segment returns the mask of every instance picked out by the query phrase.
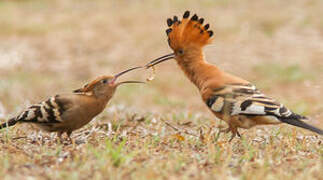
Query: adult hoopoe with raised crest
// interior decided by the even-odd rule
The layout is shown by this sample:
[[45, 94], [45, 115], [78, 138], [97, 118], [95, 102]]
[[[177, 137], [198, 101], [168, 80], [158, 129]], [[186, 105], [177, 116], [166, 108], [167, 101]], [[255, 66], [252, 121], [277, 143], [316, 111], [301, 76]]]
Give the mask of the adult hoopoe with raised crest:
[[130, 81], [116, 82], [117, 78], [128, 72], [143, 67], [136, 67], [124, 71], [112, 76], [103, 76], [99, 77], [83, 87], [74, 91], [70, 94], [55, 95], [47, 100], [31, 106], [17, 116], [11, 119], [7, 122], [0, 125], [0, 129], [15, 125], [20, 122], [23, 123], [31, 123], [35, 124], [45, 131], [52, 132], [57, 132], [59, 139], [63, 133], [67, 133], [68, 139], [73, 131], [82, 127], [91, 121], [92, 119], [103, 111], [109, 101], [113, 96], [118, 86], [127, 83], [144, 83], [140, 81]]
[[250, 128], [256, 125], [287, 123], [296, 126], [310, 130], [322, 135], [323, 131], [317, 128], [303, 122], [307, 118], [294, 113], [288, 109], [282, 104], [271, 98], [263, 94], [253, 85], [249, 82], [243, 79], [227, 73], [221, 70], [216, 66], [205, 61], [202, 48], [206, 45], [212, 42], [213, 31], [208, 30], [209, 24], [203, 25], [204, 19], [199, 17], [195, 14], [190, 18], [190, 12], [186, 10], [181, 21], [176, 15], [171, 19], [167, 19], [167, 23], [170, 28], [166, 30], [169, 45], [174, 52], [156, 59], [145, 65], [146, 68], [152, 67], [164, 61], [171, 59], [175, 59], [177, 63], [184, 72], [187, 77], [197, 86], [204, 102], [214, 114], [214, 115], [228, 124], [228, 128], [223, 132], [231, 132], [232, 134], [230, 141], [237, 135], [240, 136], [237, 128]]

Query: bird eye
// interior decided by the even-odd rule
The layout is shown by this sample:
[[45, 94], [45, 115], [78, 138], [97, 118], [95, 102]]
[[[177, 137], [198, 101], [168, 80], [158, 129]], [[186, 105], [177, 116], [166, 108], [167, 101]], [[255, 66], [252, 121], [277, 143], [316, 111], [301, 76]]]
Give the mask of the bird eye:
[[184, 53], [185, 52], [181, 49], [179, 49], [178, 52], [179, 55], [183, 55]]
[[104, 84], [105, 84], [109, 81], [106, 79], [104, 79], [100, 81]]

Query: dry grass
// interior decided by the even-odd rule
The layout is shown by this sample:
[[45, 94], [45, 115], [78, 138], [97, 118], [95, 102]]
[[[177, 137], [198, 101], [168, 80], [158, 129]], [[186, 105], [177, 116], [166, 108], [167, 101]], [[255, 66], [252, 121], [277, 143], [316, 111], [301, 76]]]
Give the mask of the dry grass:
[[[212, 0], [192, 1], [176, 0], [114, 1], [56, 0], [51, 1], [31, 0], [0, 0], [0, 119], [4, 120], [14, 115], [27, 105], [46, 98], [57, 93], [69, 92], [101, 74], [111, 74], [136, 65], [142, 64], [156, 57], [170, 52], [165, 38], [166, 18], [173, 15], [179, 15], [188, 9], [204, 17], [216, 34], [215, 42], [206, 49], [206, 56], [208, 60], [225, 70], [250, 80], [266, 93], [280, 100], [295, 111], [313, 117], [312, 124], [323, 128], [323, 59], [323, 4], [321, 0], [258, 1], [254, 0]], [[29, 125], [21, 125], [0, 131], [0, 177], [7, 179], [27, 178], [52, 179], [188, 179], [323, 179], [323, 153], [322, 138], [312, 133], [286, 125], [254, 128], [243, 132], [243, 138], [227, 143], [229, 136], [215, 136], [220, 122], [213, 117], [202, 102], [196, 89], [184, 76], [174, 62], [168, 62], [158, 67], [156, 80], [145, 86], [132, 85], [121, 87], [105, 112], [84, 128], [72, 134], [77, 144], [71, 145], [56, 143], [54, 134], [40, 133]], [[127, 79], [144, 79], [149, 74], [144, 71], [128, 75]]]

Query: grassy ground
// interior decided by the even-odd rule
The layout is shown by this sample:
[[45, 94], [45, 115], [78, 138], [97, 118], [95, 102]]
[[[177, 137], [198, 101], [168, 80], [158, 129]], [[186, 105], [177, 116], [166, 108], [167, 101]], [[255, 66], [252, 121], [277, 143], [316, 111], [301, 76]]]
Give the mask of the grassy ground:
[[[323, 28], [323, 0], [313, 0], [260, 1], [252, 0], [209, 0], [195, 1], [173, 0], [113, 1], [57, 0], [53, 1], [31, 0], [2, 0], [0, 4], [0, 117], [2, 121], [13, 116], [29, 104], [37, 102], [55, 94], [69, 92], [99, 75], [116, 73], [129, 67], [143, 64], [151, 59], [170, 52], [165, 38], [166, 18], [175, 15], [180, 15], [187, 9], [204, 17], [216, 34], [214, 43], [205, 49], [207, 59], [221, 68], [251, 81], [266, 93], [278, 99], [296, 112], [312, 117], [310, 123], [323, 128], [323, 122]], [[228, 143], [229, 135], [216, 136], [217, 127], [225, 125], [214, 118], [202, 102], [196, 89], [184, 76], [174, 62], [168, 62], [158, 67], [156, 79], [147, 85], [129, 85], [121, 87], [105, 111], [88, 125], [71, 135], [77, 142], [73, 145], [57, 143], [55, 134], [42, 133], [30, 125], [21, 125], [0, 131], [0, 177], [7, 179], [27, 178], [37, 179], [187, 179], [323, 179], [323, 151], [322, 138], [310, 132], [286, 125], [260, 127], [242, 131], [244, 138]], [[127, 76], [127, 79], [145, 80], [149, 73], [144, 71], [140, 71]]]

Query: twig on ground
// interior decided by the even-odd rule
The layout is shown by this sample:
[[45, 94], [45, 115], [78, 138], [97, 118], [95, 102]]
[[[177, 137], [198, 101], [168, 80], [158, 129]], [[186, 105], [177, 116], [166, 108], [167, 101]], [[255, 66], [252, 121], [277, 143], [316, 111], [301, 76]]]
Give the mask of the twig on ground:
[[172, 125], [168, 122], [165, 120], [164, 121], [161, 117], [161, 121], [163, 121], [166, 125], [170, 127], [176, 131], [180, 132], [181, 133], [182, 133], [196, 137], [200, 137], [199, 136], [191, 132], [190, 132], [186, 129], [180, 129]]

